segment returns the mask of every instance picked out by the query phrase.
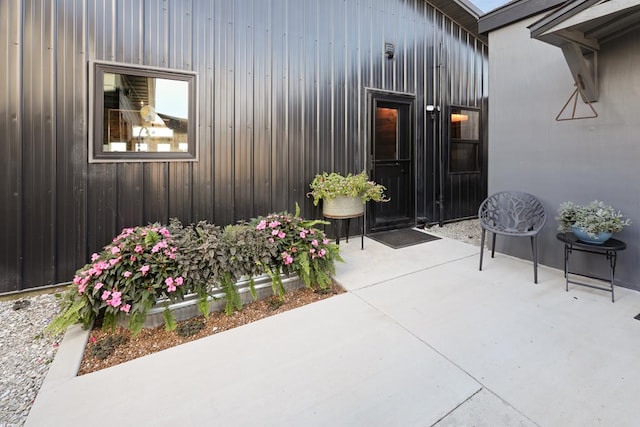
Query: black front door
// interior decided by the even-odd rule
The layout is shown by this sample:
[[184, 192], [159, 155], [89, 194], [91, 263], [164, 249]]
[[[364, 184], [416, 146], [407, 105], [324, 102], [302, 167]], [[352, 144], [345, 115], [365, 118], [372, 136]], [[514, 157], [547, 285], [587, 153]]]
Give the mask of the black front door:
[[404, 95], [394, 94], [373, 93], [371, 99], [372, 116], [371, 131], [371, 170], [370, 175], [374, 181], [383, 185], [387, 188], [386, 194], [390, 197], [391, 201], [384, 203], [369, 202], [369, 213], [368, 230], [373, 232], [398, 228], [403, 228], [415, 225], [414, 188], [414, 168], [412, 155], [413, 121], [413, 97]]

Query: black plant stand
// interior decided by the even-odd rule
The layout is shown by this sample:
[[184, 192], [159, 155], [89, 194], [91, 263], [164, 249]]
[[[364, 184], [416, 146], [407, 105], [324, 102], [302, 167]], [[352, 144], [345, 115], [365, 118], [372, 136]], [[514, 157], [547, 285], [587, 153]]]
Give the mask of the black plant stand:
[[350, 220], [354, 218], [361, 218], [361, 250], [365, 249], [364, 248], [364, 212], [357, 215], [349, 215], [343, 216], [324, 214], [323, 212], [323, 217], [333, 220], [334, 228], [336, 232], [336, 244], [340, 245], [340, 239], [342, 232], [342, 222], [346, 220], [346, 241], [348, 244], [348, 233], [350, 224]]
[[[617, 252], [626, 249], [626, 242], [611, 238], [602, 244], [598, 245], [582, 242], [572, 233], [557, 233], [557, 239], [564, 243], [564, 272], [567, 292], [570, 283], [573, 284], [611, 292], [612, 303], [615, 301], [614, 294], [614, 284], [615, 270], [617, 258]], [[609, 262], [610, 268], [610, 276], [608, 279], [569, 271], [569, 260], [570, 256], [573, 251], [591, 253], [605, 256]], [[570, 274], [607, 282], [609, 282], [610, 287], [595, 286], [587, 283], [570, 280], [569, 276]]]

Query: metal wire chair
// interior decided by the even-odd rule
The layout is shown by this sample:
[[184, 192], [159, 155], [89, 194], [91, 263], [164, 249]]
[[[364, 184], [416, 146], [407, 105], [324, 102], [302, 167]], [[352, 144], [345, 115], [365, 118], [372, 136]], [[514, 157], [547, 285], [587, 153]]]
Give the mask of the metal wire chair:
[[493, 232], [491, 257], [494, 258], [495, 250], [496, 234], [520, 237], [530, 237], [533, 255], [534, 271], [534, 283], [538, 283], [537, 267], [538, 263], [537, 244], [537, 235], [546, 222], [545, 212], [541, 202], [530, 194], [518, 191], [506, 191], [493, 194], [483, 201], [478, 211], [478, 215], [482, 229], [479, 271], [482, 271], [484, 245], [486, 231]]

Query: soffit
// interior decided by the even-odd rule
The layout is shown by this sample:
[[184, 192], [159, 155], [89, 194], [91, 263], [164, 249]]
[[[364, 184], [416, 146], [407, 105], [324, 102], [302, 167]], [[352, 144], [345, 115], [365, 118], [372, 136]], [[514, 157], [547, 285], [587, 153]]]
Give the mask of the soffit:
[[471, 1], [465, 0], [428, 0], [428, 2], [473, 35], [481, 40], [485, 43], [487, 43], [487, 37], [478, 31], [478, 19], [482, 13]]
[[585, 1], [573, 1], [530, 26], [531, 36], [541, 40], [560, 47], [568, 41], [575, 42], [586, 48], [597, 50], [600, 45], [621, 36], [640, 27], [640, 0], [589, 0]]
[[487, 13], [479, 18], [478, 25], [478, 31], [482, 34], [487, 34], [490, 32], [512, 24], [533, 16], [546, 12], [566, 2], [566, 0], [514, 0]]

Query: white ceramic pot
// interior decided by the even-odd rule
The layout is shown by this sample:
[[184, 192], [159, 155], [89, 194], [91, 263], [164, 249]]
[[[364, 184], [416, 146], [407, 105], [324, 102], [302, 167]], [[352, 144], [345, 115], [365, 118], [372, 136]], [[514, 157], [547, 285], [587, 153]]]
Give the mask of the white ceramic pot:
[[365, 204], [360, 197], [343, 196], [339, 196], [333, 199], [323, 199], [323, 216], [330, 218], [348, 218], [360, 216], [364, 214]]

